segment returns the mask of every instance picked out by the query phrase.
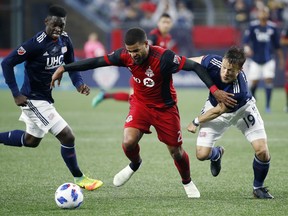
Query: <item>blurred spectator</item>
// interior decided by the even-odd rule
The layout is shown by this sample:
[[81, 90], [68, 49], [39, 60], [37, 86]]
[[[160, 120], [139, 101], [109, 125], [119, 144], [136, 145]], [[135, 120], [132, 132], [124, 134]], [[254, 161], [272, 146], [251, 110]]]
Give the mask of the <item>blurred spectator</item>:
[[192, 12], [192, 11], [189, 10], [186, 5], [183, 1], [178, 1], [177, 6], [177, 17], [175, 25], [178, 27], [185, 28], [191, 28], [193, 26], [193, 22], [194, 16]]
[[235, 21], [236, 27], [240, 29], [241, 31], [242, 32], [247, 26], [249, 22], [250, 18], [249, 13], [250, 13], [250, 9], [249, 8], [246, 4], [244, 0], [236, 0], [234, 6], [235, 17]]
[[98, 34], [95, 32], [94, 32], [90, 34], [89, 33], [88, 40], [85, 42], [84, 47], [85, 58], [92, 58], [100, 56], [103, 56], [105, 53], [105, 49], [103, 45], [98, 39]]
[[157, 23], [163, 13], [168, 13], [174, 23], [177, 19], [177, 14], [176, 5], [174, 0], [159, 0], [155, 11], [153, 13], [153, 10], [149, 9], [144, 10], [144, 15], [142, 19], [140, 21], [140, 26], [144, 28], [151, 28], [157, 25]]

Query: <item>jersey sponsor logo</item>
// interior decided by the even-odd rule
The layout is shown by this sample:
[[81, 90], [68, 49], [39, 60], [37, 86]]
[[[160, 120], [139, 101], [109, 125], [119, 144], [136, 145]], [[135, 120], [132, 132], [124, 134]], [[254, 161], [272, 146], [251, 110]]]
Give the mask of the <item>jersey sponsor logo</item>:
[[45, 32], [44, 32], [36, 38], [37, 42], [40, 43], [43, 41], [46, 36], [47, 36]]
[[153, 77], [154, 75], [154, 73], [152, 69], [151, 70], [151, 66], [148, 66], [150, 67], [146, 70], [145, 74], [149, 77]]
[[177, 55], [175, 55], [173, 61], [174, 63], [179, 65], [181, 60], [179, 56]]
[[22, 46], [20, 47], [19, 47], [17, 51], [18, 55], [23, 55], [27, 52], [26, 51]]
[[47, 58], [46, 65], [45, 69], [53, 69], [58, 67], [63, 64], [63, 60], [64, 56], [62, 55], [58, 56], [54, 56], [49, 58]]
[[154, 80], [153, 80], [150, 78], [146, 78], [143, 80], [143, 84], [147, 87], [153, 87], [155, 84]]
[[268, 29], [267, 32], [262, 32], [258, 29], [255, 29], [255, 34], [257, 41], [262, 42], [270, 42], [271, 35], [273, 34], [273, 30], [272, 29]]
[[126, 119], [126, 123], [131, 122], [133, 120], [133, 116], [131, 115], [129, 115]]

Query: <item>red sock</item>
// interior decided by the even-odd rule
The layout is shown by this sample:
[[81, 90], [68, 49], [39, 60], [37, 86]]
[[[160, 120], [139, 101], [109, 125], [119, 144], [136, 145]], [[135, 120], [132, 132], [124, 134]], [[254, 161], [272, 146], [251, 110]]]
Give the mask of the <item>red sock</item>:
[[140, 149], [140, 147], [138, 143], [135, 148], [131, 150], [127, 150], [127, 147], [126, 149], [122, 143], [122, 148], [124, 152], [127, 157], [132, 163], [137, 164], [140, 162], [141, 162], [140, 153], [139, 155]]
[[190, 167], [189, 158], [188, 154], [184, 151], [184, 152], [181, 159], [176, 161], [177, 160], [174, 160], [174, 164], [175, 164], [178, 170], [180, 175], [181, 175], [182, 181], [183, 184], [187, 184], [191, 181], [190, 172]]
[[104, 99], [105, 98], [113, 98], [115, 100], [120, 101], [124, 101], [128, 102], [129, 98], [129, 93], [123, 92], [117, 92], [113, 93], [105, 93]]

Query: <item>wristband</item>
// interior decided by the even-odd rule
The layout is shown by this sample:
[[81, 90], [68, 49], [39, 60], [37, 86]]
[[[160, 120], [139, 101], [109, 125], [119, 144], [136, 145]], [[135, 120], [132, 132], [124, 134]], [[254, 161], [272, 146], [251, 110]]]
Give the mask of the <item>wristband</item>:
[[216, 85], [212, 85], [209, 89], [212, 94], [214, 94], [214, 92], [218, 90], [217, 86]]
[[199, 125], [199, 120], [197, 116], [192, 122], [197, 128]]

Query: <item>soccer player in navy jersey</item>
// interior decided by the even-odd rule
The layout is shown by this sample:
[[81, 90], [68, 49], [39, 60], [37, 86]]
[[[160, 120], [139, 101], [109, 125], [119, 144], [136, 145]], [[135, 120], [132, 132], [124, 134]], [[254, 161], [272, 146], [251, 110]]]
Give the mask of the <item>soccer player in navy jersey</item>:
[[[9, 54], [2, 62], [3, 73], [5, 80], [11, 91], [16, 105], [21, 107], [22, 113], [19, 119], [26, 124], [26, 131], [20, 130], [16, 130], [0, 133], [0, 142], [8, 146], [29, 147], [34, 148], [38, 146], [45, 135], [49, 132], [55, 136], [61, 142], [61, 155], [71, 173], [74, 177], [75, 183], [88, 190], [94, 190], [98, 188], [103, 184], [102, 181], [89, 178], [82, 173], [77, 163], [75, 147], [75, 138], [70, 127], [55, 109], [50, 86], [51, 79], [52, 75], [56, 68], [63, 64], [68, 64], [74, 61], [74, 53], [72, 43], [68, 35], [64, 30], [66, 23], [66, 12], [64, 8], [56, 5], [49, 7], [49, 13], [45, 20], [45, 30], [41, 31], [29, 40], [25, 42]], [[69, 73], [70, 78], [80, 94], [88, 95], [91, 92], [89, 88], [83, 81], [80, 73]], [[25, 61], [24, 82], [20, 91], [15, 80], [14, 66]]]
[[209, 55], [192, 58], [191, 59], [197, 62], [206, 68], [212, 79], [219, 89], [221, 89], [229, 93], [234, 94], [233, 98], [237, 101], [237, 105], [232, 108], [227, 107], [222, 103], [218, 103], [213, 95], [209, 93], [209, 98], [206, 102], [201, 112], [201, 115], [194, 119], [188, 126], [188, 131], [195, 133], [197, 126], [200, 126], [197, 140], [196, 155], [198, 159], [202, 161], [207, 160], [211, 161], [210, 167], [212, 175], [216, 176], [220, 173], [221, 167], [221, 159], [225, 149], [221, 146], [214, 147], [215, 142], [221, 138], [224, 133], [230, 126], [235, 125], [252, 145], [255, 152], [253, 163], [254, 176], [253, 189], [253, 193], [256, 198], [263, 199], [272, 199], [273, 197], [263, 185], [269, 169], [270, 163], [270, 155], [267, 143], [267, 136], [265, 130], [263, 121], [257, 108], [255, 99], [251, 94], [248, 87], [245, 74], [242, 70], [243, 65], [246, 59], [244, 53], [244, 49], [236, 47], [231, 47], [226, 53], [223, 58], [217, 55]]
[[57, 80], [59, 86], [62, 76], [65, 71], [71, 71], [86, 70], [94, 68], [113, 65], [127, 67], [132, 74], [133, 78], [133, 82], [134, 92], [131, 96], [130, 103], [130, 109], [125, 122], [122, 146], [125, 154], [131, 163], [115, 175], [113, 182], [114, 186], [121, 186], [127, 182], [133, 174], [137, 171], [141, 164], [142, 160], [139, 153], [140, 149], [139, 143], [144, 134], [151, 134], [150, 127], [153, 125], [157, 132], [158, 139], [166, 145], [172, 157], [182, 179], [185, 191], [189, 198], [199, 198], [200, 194], [197, 188], [191, 180], [190, 172], [189, 157], [182, 147], [182, 139], [180, 121], [177, 105], [177, 98], [175, 89], [173, 85], [172, 74], [182, 70], [195, 71], [217, 99], [226, 102], [228, 106], [235, 106], [235, 100], [230, 97], [231, 95], [217, 89], [206, 72], [204, 68], [197, 63], [187, 59], [183, 56], [179, 56], [170, 50], [164, 49], [158, 46], [152, 46], [148, 44], [147, 36], [142, 28], [130, 28], [125, 35], [125, 48], [121, 48], [109, 54], [102, 57], [87, 59], [61, 66], [56, 71], [52, 77], [51, 87], [54, 87]]
[[266, 111], [268, 114], [271, 110], [270, 104], [273, 87], [273, 82], [275, 75], [276, 66], [276, 62], [274, 56], [275, 51], [278, 55], [279, 67], [281, 70], [284, 69], [284, 57], [283, 52], [280, 45], [280, 39], [278, 30], [276, 24], [268, 20], [269, 18], [269, 10], [267, 6], [262, 9], [258, 9], [258, 19], [251, 22], [249, 28], [245, 31], [243, 41], [244, 45], [244, 49], [246, 53], [247, 57], [251, 57], [251, 62], [249, 67], [248, 80], [250, 82], [250, 89], [254, 98], [256, 91], [257, 87], [260, 80], [263, 76], [265, 83], [266, 107]]

